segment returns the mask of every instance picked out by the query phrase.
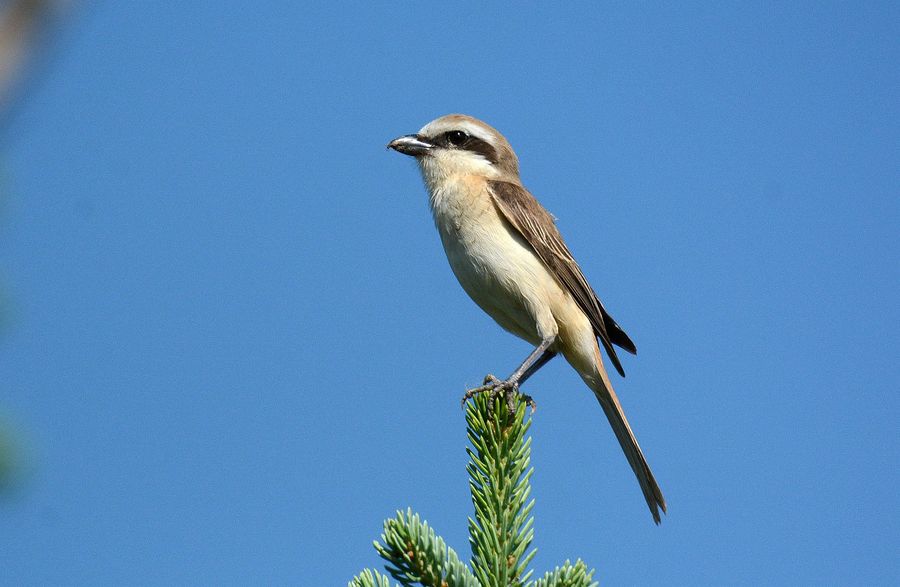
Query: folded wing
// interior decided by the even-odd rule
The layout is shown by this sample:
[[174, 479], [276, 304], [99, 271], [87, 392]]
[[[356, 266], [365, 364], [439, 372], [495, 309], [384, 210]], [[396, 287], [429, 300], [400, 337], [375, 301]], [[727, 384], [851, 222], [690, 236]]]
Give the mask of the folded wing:
[[612, 345], [616, 345], [631, 353], [636, 354], [635, 345], [617, 323], [610, 316], [585, 278], [562, 238], [552, 217], [524, 187], [516, 183], [501, 181], [490, 181], [489, 186], [496, 205], [509, 224], [518, 231], [563, 287], [571, 294], [576, 302], [589, 318], [595, 332], [619, 374], [624, 376], [624, 371]]

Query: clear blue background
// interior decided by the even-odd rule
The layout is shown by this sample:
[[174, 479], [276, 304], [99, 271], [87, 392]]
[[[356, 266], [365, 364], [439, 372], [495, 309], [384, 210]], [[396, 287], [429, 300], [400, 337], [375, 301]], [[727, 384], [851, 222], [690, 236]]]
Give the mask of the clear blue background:
[[445, 262], [414, 161], [384, 149], [385, 143], [444, 113], [463, 112], [485, 119], [505, 133], [519, 153], [524, 182], [554, 214], [590, 281], [640, 349], [616, 387], [668, 500], [670, 513], [657, 528], [596, 401], [565, 362], [553, 361], [526, 386], [540, 404], [533, 425], [538, 572], [581, 556], [607, 585], [898, 584], [898, 562], [898, 227], [900, 223], [900, 11], [895, 3], [721, 4], [681, 7], [576, 4], [539, 8], [515, 4], [304, 6], [300, 4], [106, 2], [63, 26], [39, 80], [5, 132], [2, 154], [3, 210], [0, 271], [12, 309], [0, 345], [0, 408], [16, 425], [29, 468], [17, 490], [0, 504], [0, 583], [9, 584], [257, 584], [342, 585], [365, 566], [381, 566], [371, 546], [384, 518], [411, 505], [468, 558], [464, 420], [457, 401], [488, 371], [506, 375], [529, 352], [527, 345], [499, 329], [462, 293]]

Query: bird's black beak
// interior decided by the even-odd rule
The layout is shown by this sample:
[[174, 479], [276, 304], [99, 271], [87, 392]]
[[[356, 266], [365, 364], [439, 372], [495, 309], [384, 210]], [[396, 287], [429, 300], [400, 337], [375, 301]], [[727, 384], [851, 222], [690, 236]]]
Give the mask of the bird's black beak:
[[418, 157], [425, 154], [435, 146], [433, 144], [419, 135], [412, 134], [399, 137], [390, 142], [387, 147], [395, 150], [403, 154]]

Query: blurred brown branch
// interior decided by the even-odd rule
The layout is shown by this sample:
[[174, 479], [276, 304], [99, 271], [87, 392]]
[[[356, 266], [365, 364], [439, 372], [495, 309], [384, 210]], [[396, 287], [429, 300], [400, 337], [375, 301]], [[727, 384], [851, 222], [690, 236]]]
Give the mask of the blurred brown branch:
[[[49, 40], [51, 25], [57, 22], [71, 2], [67, 0], [0, 0], [0, 126], [5, 125], [16, 103], [24, 98], [27, 83], [33, 77], [30, 70], [35, 62], [34, 55], [44, 40]], [[20, 479], [22, 452], [12, 425], [4, 418], [0, 417], [0, 496], [8, 495]], [[5, 299], [0, 291], [0, 327], [5, 317]]]
[[0, 4], [0, 120], [5, 120], [22, 87], [22, 81], [26, 78], [27, 68], [39, 43], [43, 38], [45, 32], [71, 2], [67, 0], [9, 0]]

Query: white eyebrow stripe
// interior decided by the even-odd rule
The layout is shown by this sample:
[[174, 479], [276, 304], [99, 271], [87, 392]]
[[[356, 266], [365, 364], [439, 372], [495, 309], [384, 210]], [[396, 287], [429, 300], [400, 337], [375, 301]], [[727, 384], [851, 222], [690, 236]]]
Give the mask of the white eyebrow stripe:
[[447, 121], [439, 119], [429, 123], [419, 130], [419, 134], [427, 136], [435, 136], [451, 130], [460, 130], [489, 144], [494, 145], [493, 137], [482, 127], [467, 120], [459, 120]]

